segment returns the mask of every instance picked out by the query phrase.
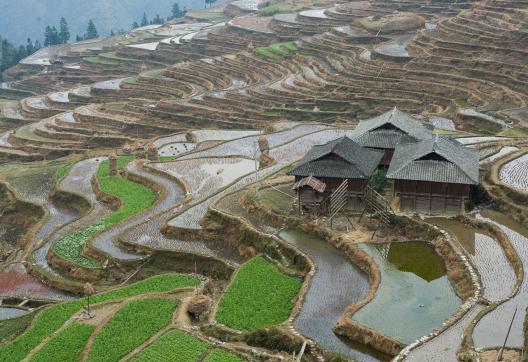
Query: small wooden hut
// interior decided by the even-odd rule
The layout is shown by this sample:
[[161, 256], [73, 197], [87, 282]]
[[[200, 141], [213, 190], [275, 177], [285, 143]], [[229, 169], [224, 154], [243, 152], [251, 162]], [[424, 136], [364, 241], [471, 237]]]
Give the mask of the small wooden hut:
[[454, 139], [438, 137], [414, 143], [402, 144], [396, 148], [394, 156], [387, 173], [387, 178], [394, 180], [394, 194], [400, 197], [400, 209], [431, 213], [454, 212], [462, 212], [465, 200], [469, 199], [470, 187], [479, 183], [479, 159], [477, 150], [466, 147]]
[[367, 120], [361, 120], [354, 132], [353, 139], [362, 146], [370, 148], [384, 151], [384, 156], [381, 165], [385, 166], [389, 165], [393, 156], [395, 148], [402, 142], [414, 142], [426, 139], [430, 139], [433, 137], [432, 133], [433, 127], [428, 124], [424, 124], [418, 120], [394, 107], [392, 110], [374, 118]]
[[314, 146], [288, 175], [295, 175], [295, 183], [292, 188], [298, 192], [299, 208], [319, 213], [328, 213], [330, 196], [346, 179], [347, 185], [346, 195], [349, 208], [355, 209], [359, 208], [364, 189], [383, 156], [383, 152], [362, 147], [347, 137], [343, 137], [322, 145]]

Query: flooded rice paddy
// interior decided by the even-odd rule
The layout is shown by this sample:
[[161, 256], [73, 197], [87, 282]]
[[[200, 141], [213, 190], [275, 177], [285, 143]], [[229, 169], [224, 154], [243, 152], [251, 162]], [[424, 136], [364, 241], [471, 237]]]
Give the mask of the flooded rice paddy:
[[507, 185], [511, 187], [519, 190], [524, 192], [528, 192], [528, 154], [526, 154], [509, 162], [502, 167], [500, 171], [499, 177], [502, 182]]
[[482, 219], [497, 225], [506, 236], [519, 256], [524, 267], [524, 278], [519, 290], [516, 295], [487, 314], [479, 321], [474, 330], [473, 337], [476, 348], [499, 346], [503, 344], [509, 325], [512, 320], [516, 307], [517, 313], [513, 322], [512, 328], [506, 346], [519, 348], [523, 346], [524, 339], [523, 330], [523, 326], [528, 305], [528, 230], [512, 221], [511, 219], [501, 214], [487, 211], [483, 215]]
[[431, 218], [427, 221], [436, 225], [448, 232], [455, 237], [467, 253], [472, 263], [480, 275], [482, 284], [484, 288], [484, 297], [492, 301], [499, 301], [508, 296], [512, 291], [515, 284], [515, 274], [500, 244], [483, 230], [477, 229], [471, 226], [452, 219], [442, 218]]
[[23, 315], [28, 313], [29, 312], [23, 309], [22, 309], [7, 307], [1, 307], [0, 305], [0, 320], [4, 320], [19, 317]]
[[353, 265], [344, 253], [322, 239], [316, 236], [294, 229], [281, 231], [278, 235], [284, 240], [294, 245], [309, 256], [317, 266], [317, 271], [313, 278], [309, 289], [307, 293], [301, 310], [294, 322], [295, 328], [301, 333], [314, 339], [329, 350], [341, 353], [361, 361], [371, 361], [384, 360], [384, 356], [367, 351], [366, 347], [350, 346], [342, 341], [333, 333], [332, 328], [348, 306], [364, 299], [369, 292], [370, 288], [367, 275]]
[[356, 321], [407, 344], [427, 334], [456, 312], [461, 304], [460, 300], [456, 295], [447, 277], [442, 258], [437, 254], [431, 246], [423, 242], [409, 242], [407, 243], [391, 243], [378, 245], [360, 244], [361, 248], [371, 256], [379, 267], [381, 272], [382, 280], [375, 297], [371, 302], [354, 314], [353, 319]]

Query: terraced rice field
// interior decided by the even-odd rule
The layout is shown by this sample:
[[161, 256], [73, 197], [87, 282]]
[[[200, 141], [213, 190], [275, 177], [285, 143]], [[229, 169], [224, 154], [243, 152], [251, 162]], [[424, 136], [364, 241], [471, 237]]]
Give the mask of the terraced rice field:
[[104, 327], [94, 340], [86, 361], [118, 361], [150, 338], [164, 327], [169, 324], [172, 319], [172, 315], [177, 305], [175, 301], [164, 299], [144, 299], [130, 302], [120, 309]]
[[35, 299], [45, 301], [60, 301], [72, 299], [73, 297], [66, 293], [48, 286], [33, 276], [28, 273], [25, 266], [19, 263], [15, 263], [7, 266], [0, 273], [0, 298], [20, 298]]
[[177, 355], [179, 361], [196, 361], [209, 350], [209, 344], [179, 330], [172, 330], [160, 338], [155, 342], [133, 358], [132, 361], [137, 362], [146, 362], [156, 360], [163, 360], [168, 359]]
[[247, 262], [240, 267], [221, 299], [215, 317], [217, 321], [231, 328], [244, 331], [251, 331], [279, 324], [287, 320], [291, 311], [295, 299], [301, 286], [300, 280], [283, 274], [271, 263], [262, 257], [256, 257]]
[[376, 295], [372, 301], [358, 311], [352, 316], [353, 320], [379, 331], [406, 344], [410, 343], [431, 331], [456, 312], [461, 303], [447, 278], [442, 259], [437, 255], [432, 247], [423, 242], [383, 244], [376, 246], [361, 243], [360, 247], [370, 255], [379, 266], [382, 276], [382, 280]]
[[0, 307], [0, 320], [4, 320], [9, 319], [16, 318], [26, 314], [28, 311], [21, 309], [6, 307]]
[[119, 237], [128, 230], [134, 228], [147, 220], [159, 218], [158, 214], [167, 211], [184, 198], [184, 192], [175, 180], [152, 173], [149, 169], [145, 169], [139, 165], [137, 161], [132, 161], [125, 167], [128, 173], [141, 177], [157, 185], [161, 186], [164, 191], [158, 200], [149, 209], [139, 213], [123, 221], [99, 234], [91, 241], [91, 245], [112, 258], [122, 261], [142, 259], [146, 256], [140, 254], [129, 252], [120, 248], [117, 244]]
[[73, 165], [64, 177], [59, 184], [59, 188], [67, 192], [78, 194], [87, 200], [91, 206], [90, 211], [77, 220], [56, 231], [43, 245], [33, 252], [33, 259], [37, 265], [48, 273], [50, 273], [57, 277], [59, 276], [48, 264], [46, 257], [49, 249], [54, 241], [59, 240], [68, 235], [72, 234], [77, 230], [83, 229], [95, 223], [109, 215], [111, 211], [108, 206], [99, 202], [92, 188], [91, 182], [91, 178], [95, 176], [101, 164], [106, 158], [94, 158], [81, 161]]
[[459, 321], [435, 338], [410, 352], [404, 361], [417, 362], [425, 361], [440, 362], [457, 362], [458, 360], [457, 354], [461, 344], [464, 331], [472, 321], [483, 308], [482, 306], [478, 305], [469, 310]]
[[[333, 333], [332, 328], [347, 307], [364, 299], [370, 289], [367, 276], [354, 265], [350, 261], [345, 255], [324, 240], [313, 235], [304, 233], [298, 230], [284, 230], [278, 234], [283, 240], [294, 245], [309, 256], [317, 266], [317, 271], [306, 294], [302, 309], [294, 322], [295, 328], [300, 332], [312, 338], [325, 347], [332, 351], [338, 352], [362, 361], [377, 361], [377, 354], [367, 349], [356, 349], [346, 344]], [[336, 288], [333, 282], [335, 275], [339, 275], [340, 287]]]
[[515, 274], [513, 269], [507, 259], [502, 248], [496, 240], [488, 236], [480, 234], [475, 234], [475, 254], [470, 257], [476, 267], [480, 275], [484, 289], [484, 296], [491, 301], [501, 301], [512, 293], [515, 283]]
[[[16, 339], [6, 345], [0, 347], [0, 359], [7, 361], [19, 361], [42, 342], [48, 336], [59, 329], [68, 320], [83, 307], [85, 302], [81, 300], [68, 302], [49, 307], [39, 312], [30, 328]], [[198, 279], [184, 275], [174, 274], [167, 274], [150, 278], [122, 288], [92, 296], [92, 303], [96, 303], [133, 296], [145, 293], [166, 292], [183, 287], [192, 287], [196, 286], [200, 283]], [[73, 352], [78, 350], [72, 347], [78, 346], [77, 341], [72, 341], [70, 351]], [[64, 338], [68, 338], [69, 335], [64, 334]]]
[[234, 158], [201, 158], [167, 162], [154, 164], [151, 166], [183, 181], [188, 188], [188, 192], [195, 198], [205, 199], [222, 188], [232, 183], [238, 179], [254, 171], [255, 167], [255, 161], [249, 159], [232, 157]]
[[[101, 284], [120, 281], [133, 274], [131, 261], [149, 258], [120, 247], [120, 243], [153, 251], [166, 250], [220, 259], [236, 269], [243, 262], [240, 250], [209, 239], [214, 231], [202, 229], [202, 219], [212, 205], [245, 217], [263, 232], [279, 232], [248, 212], [232, 194], [256, 183], [255, 158], [259, 158], [258, 137], [265, 133], [274, 163], [257, 171], [261, 180], [280, 172], [304, 156], [311, 147], [352, 133], [353, 124], [396, 106], [436, 126], [440, 135], [471, 134], [458, 140], [479, 150], [483, 166], [519, 151], [527, 131], [519, 127], [528, 98], [525, 73], [527, 56], [519, 46], [528, 23], [525, 3], [506, 1], [434, 3], [419, 1], [412, 7], [396, 2], [317, 3], [265, 4], [259, 0], [241, 0], [213, 8], [188, 12], [186, 17], [160, 25], [148, 25], [123, 35], [43, 49], [23, 61], [15, 80], [0, 84], [2, 127], [0, 153], [5, 162], [0, 171], [19, 199], [45, 207], [48, 216], [31, 235], [31, 244], [19, 246], [20, 251], [9, 256], [15, 263], [0, 274], [0, 295], [59, 300], [72, 298], [38, 282], [26, 270], [70, 287], [81, 283], [60, 275], [45, 260], [50, 248], [62, 257], [86, 268], [101, 268], [101, 263], [83, 253], [85, 247], [113, 261]], [[117, 310], [82, 353], [95, 328], [87, 322], [70, 320], [81, 309], [83, 301], [71, 301], [39, 310], [35, 322], [18, 339], [0, 347], [0, 360], [146, 360], [179, 358], [186, 361], [240, 361], [240, 357], [205, 340], [199, 330], [173, 323], [179, 296], [162, 294], [169, 289], [153, 287], [147, 291], [162, 292], [145, 299], [144, 290], [94, 297], [95, 303], [106, 301]], [[380, 265], [383, 281], [373, 301], [353, 316], [359, 321], [407, 344], [429, 332], [454, 312], [460, 304], [431, 250], [410, 244], [361, 245]], [[346, 256], [324, 241], [296, 231], [281, 231], [282, 238], [304, 251], [318, 266], [294, 327], [327, 348], [364, 362], [387, 358], [340, 341], [330, 329], [346, 307], [361, 300], [369, 290], [366, 276], [352, 265]], [[288, 317], [300, 280], [288, 277], [270, 264], [260, 264], [254, 273], [245, 270], [260, 258], [244, 263], [220, 303], [217, 320], [243, 331], [281, 323]], [[495, 302], [506, 298], [513, 288], [512, 270], [497, 242], [481, 231], [468, 229], [459, 241], [480, 274], [485, 298]], [[478, 348], [498, 345], [513, 306], [523, 309], [510, 342], [512, 346], [522, 346], [521, 326], [527, 299], [524, 281], [518, 294], [482, 318], [473, 334]], [[164, 192], [159, 193], [121, 177], [106, 177], [108, 161], [101, 157], [76, 162], [47, 160], [86, 157], [152, 142], [157, 147], [161, 162], [129, 162], [131, 158], [119, 159], [121, 171], [158, 185]], [[481, 308], [479, 304], [443, 334], [411, 352], [409, 361], [455, 360], [462, 332]], [[511, 188], [528, 192], [528, 160], [524, 155], [501, 168], [500, 179]], [[82, 215], [49, 201], [54, 187], [84, 197], [92, 207]], [[89, 178], [96, 177], [103, 191], [122, 200], [118, 211], [97, 200]], [[372, 21], [384, 25], [398, 12], [404, 12], [419, 25], [410, 31], [407, 24], [393, 23], [395, 31], [372, 27]], [[526, 255], [523, 232], [499, 222], [521, 257]], [[189, 238], [172, 238], [163, 232], [180, 228]], [[212, 280], [212, 294], [217, 297], [225, 285]], [[158, 272], [148, 263], [141, 266], [139, 275]], [[504, 122], [504, 112], [518, 123]], [[280, 203], [263, 193], [273, 207]], [[288, 288], [271, 288], [269, 281]], [[292, 204], [288, 201], [281, 210], [288, 211]], [[50, 66], [56, 58], [65, 63]]]
[[[116, 211], [94, 224], [82, 229], [76, 231], [54, 242], [51, 249], [60, 257], [86, 268], [100, 268], [101, 264], [97, 261], [84, 255], [82, 251], [85, 243], [97, 234], [110, 227], [147, 209], [156, 201], [157, 195], [150, 189], [145, 186], [129, 181], [118, 176], [108, 176], [108, 161], [103, 161], [101, 164], [97, 173], [97, 178], [102, 192], [113, 196], [121, 200], [121, 207]], [[131, 159], [126, 157], [118, 159], [118, 168], [123, 169]]]
[[524, 192], [528, 192], [528, 154], [527, 154], [513, 160], [504, 165], [501, 169], [499, 175], [500, 181], [509, 186]]
[[502, 148], [501, 147], [500, 151], [483, 160], [479, 163], [484, 164], [492, 163], [506, 156], [515, 152], [519, 151], [519, 148], [514, 146], [507, 146]]
[[[474, 330], [473, 337], [476, 348], [501, 346], [503, 342], [510, 323], [512, 319], [515, 308], [519, 309], [513, 323], [509, 338], [506, 345], [510, 347], [521, 348], [524, 342], [523, 324], [528, 306], [528, 281], [527, 277], [528, 273], [526, 268], [524, 268], [524, 278], [519, 290], [512, 298], [501, 304], [498, 307], [487, 314], [478, 322]], [[515, 224], [509, 225], [503, 224], [501, 220], [496, 220], [493, 218], [481, 218], [496, 225], [497, 225], [506, 236], [519, 256], [523, 265], [526, 266], [528, 262], [528, 240], [527, 233], [522, 233], [525, 229]], [[500, 277], [496, 277], [499, 284], [502, 281]]]

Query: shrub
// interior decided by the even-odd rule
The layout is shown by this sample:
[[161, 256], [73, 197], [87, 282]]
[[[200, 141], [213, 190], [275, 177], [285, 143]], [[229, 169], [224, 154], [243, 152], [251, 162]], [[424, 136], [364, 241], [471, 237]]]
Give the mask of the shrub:
[[377, 170], [376, 170], [372, 177], [370, 182], [371, 186], [376, 192], [381, 193], [383, 192], [388, 183], [388, 181], [386, 177], [387, 170], [379, 169]]
[[132, 359], [132, 361], [143, 361], [147, 362], [154, 361], [161, 361], [190, 362], [196, 361], [211, 347], [208, 343], [203, 341], [180, 330], [172, 330], [164, 335], [153, 343], [153, 344], [145, 349]]
[[173, 313], [177, 303], [175, 301], [166, 299], [144, 299], [130, 302], [117, 312], [95, 339], [86, 361], [117, 361], [136, 348], [159, 331], [171, 321]]
[[242, 265], [221, 299], [216, 317], [217, 321], [229, 327], [245, 331], [251, 331], [281, 323], [287, 319], [293, 306], [293, 301], [300, 289], [301, 281], [283, 274], [278, 270], [276, 266], [261, 257], [256, 257]]
[[272, 350], [285, 351], [290, 353], [297, 352], [301, 349], [304, 340], [300, 337], [292, 335], [281, 330], [278, 328], [274, 327], [272, 328], [260, 329], [249, 334], [244, 337], [245, 342], [250, 346], [261, 347]]
[[95, 326], [93, 325], [74, 322], [63, 330], [56, 336], [54, 337], [29, 360], [32, 362], [46, 362], [50, 361], [59, 362], [65, 362], [78, 360], [81, 353], [85, 345], [89, 338], [95, 330]]

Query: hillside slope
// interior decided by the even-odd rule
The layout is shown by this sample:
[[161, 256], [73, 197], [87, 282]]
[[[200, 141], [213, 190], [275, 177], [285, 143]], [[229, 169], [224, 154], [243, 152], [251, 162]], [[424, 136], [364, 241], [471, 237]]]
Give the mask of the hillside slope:
[[[170, 15], [172, 5], [176, 0], [159, 0], [155, 1], [143, 0], [128, 0], [124, 1], [116, 0], [33, 0], [16, 1], [11, 0], [0, 0], [0, 14], [2, 14], [0, 24], [0, 35], [15, 43], [22, 43], [29, 37], [42, 40], [46, 25], [58, 25], [61, 16], [65, 17], [69, 24], [72, 38], [77, 34], [84, 34], [89, 19], [93, 19], [101, 35], [108, 35], [111, 30], [129, 29], [134, 20], [140, 21], [143, 12], [146, 12], [150, 20], [157, 14], [164, 18]], [[196, 9], [204, 6], [204, 0], [178, 0], [180, 8]]]

